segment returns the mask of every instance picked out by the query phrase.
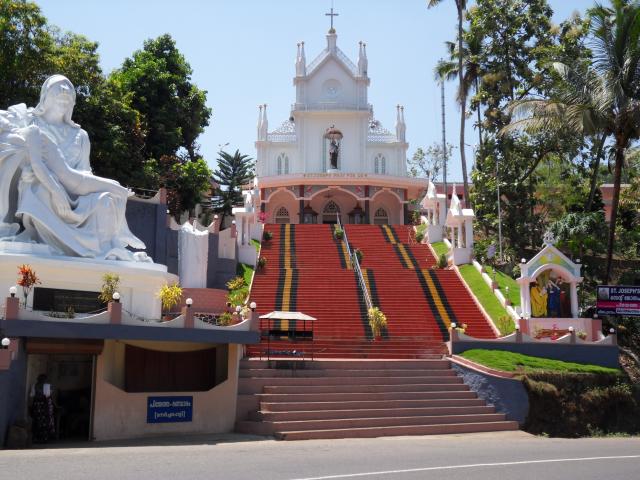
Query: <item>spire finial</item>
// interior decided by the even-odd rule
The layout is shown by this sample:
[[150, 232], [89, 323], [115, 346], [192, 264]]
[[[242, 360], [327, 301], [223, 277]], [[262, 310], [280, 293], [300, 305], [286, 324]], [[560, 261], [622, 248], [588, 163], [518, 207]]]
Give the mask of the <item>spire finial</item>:
[[333, 2], [332, 0], [332, 6], [329, 13], [326, 13], [325, 16], [330, 16], [331, 20], [329, 33], [335, 33], [334, 24], [333, 26], [334, 18], [335, 16], [339, 16], [339, 14], [338, 13], [334, 13]]

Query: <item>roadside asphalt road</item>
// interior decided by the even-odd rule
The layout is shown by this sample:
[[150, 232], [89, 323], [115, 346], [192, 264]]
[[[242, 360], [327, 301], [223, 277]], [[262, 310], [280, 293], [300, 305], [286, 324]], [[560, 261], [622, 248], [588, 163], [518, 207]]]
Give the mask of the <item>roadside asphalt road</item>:
[[392, 479], [405, 480], [424, 479], [455, 480], [493, 479], [541, 480], [572, 479], [583, 480], [640, 480], [640, 438], [551, 439], [531, 436], [521, 431], [477, 434], [286, 442], [245, 435], [221, 435], [170, 437], [117, 442], [96, 442], [84, 444], [64, 444], [22, 451], [0, 451], [0, 480], [44, 479], [49, 480], [131, 480], [155, 479], [293, 480]]

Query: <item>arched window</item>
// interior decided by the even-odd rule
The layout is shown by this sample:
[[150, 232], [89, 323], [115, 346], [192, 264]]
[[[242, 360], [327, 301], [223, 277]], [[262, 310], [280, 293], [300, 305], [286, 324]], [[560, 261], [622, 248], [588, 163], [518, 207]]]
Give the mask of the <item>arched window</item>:
[[374, 224], [379, 225], [385, 225], [389, 223], [388, 219], [388, 215], [385, 209], [381, 207], [377, 209], [374, 215]]
[[284, 206], [279, 208], [276, 212], [275, 219], [275, 223], [278, 224], [285, 224], [290, 223], [290, 219], [288, 210], [287, 210]]
[[277, 158], [277, 174], [280, 175], [285, 174], [289, 174], [289, 159], [288, 157], [285, 153], [281, 153]]
[[386, 174], [386, 158], [381, 154], [377, 154], [375, 158], [374, 159], [374, 173], [379, 174]]

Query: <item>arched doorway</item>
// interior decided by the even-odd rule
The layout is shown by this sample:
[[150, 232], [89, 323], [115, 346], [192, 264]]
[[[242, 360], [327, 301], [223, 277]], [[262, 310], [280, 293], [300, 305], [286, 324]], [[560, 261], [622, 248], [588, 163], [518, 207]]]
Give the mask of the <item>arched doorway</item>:
[[325, 205], [322, 212], [322, 224], [333, 224], [337, 223], [337, 216], [340, 212], [339, 206], [332, 200], [329, 200]]
[[388, 225], [389, 223], [389, 219], [387, 211], [385, 209], [381, 207], [376, 210], [374, 216], [374, 222], [372, 222], [376, 225]]
[[276, 212], [275, 219], [275, 223], [278, 224], [286, 224], [290, 223], [290, 218], [289, 211], [284, 207], [280, 207]]

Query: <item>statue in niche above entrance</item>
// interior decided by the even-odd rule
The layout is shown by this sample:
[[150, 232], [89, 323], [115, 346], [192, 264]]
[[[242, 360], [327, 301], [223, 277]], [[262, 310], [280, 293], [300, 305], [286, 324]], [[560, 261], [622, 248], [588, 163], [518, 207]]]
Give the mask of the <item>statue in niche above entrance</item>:
[[331, 127], [326, 130], [324, 137], [326, 139], [329, 141], [328, 152], [329, 154], [330, 170], [338, 170], [338, 162], [340, 151], [340, 143], [343, 137], [342, 133], [332, 125]]
[[330, 168], [333, 169], [337, 169], [338, 156], [339, 152], [339, 147], [336, 140], [332, 140], [330, 144], [329, 150], [330, 164]]

